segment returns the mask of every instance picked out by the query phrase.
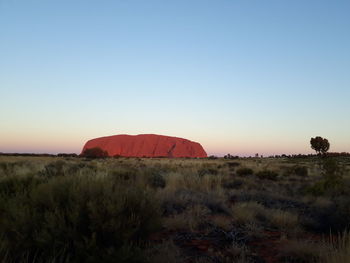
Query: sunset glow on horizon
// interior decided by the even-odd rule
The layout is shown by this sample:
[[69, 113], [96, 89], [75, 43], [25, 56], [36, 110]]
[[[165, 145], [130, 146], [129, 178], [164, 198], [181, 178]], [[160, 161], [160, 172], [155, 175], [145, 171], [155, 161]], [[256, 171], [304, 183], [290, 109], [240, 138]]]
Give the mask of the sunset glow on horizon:
[[184, 138], [200, 143], [209, 155], [223, 156], [228, 153], [241, 156], [314, 153], [309, 142], [311, 137], [322, 136], [330, 141], [330, 152], [350, 152], [350, 33], [349, 1], [341, 1], [192, 1], [70, 1], [66, 0], [57, 2], [35, 0], [21, 1], [0, 1], [0, 89], [1, 93], [0, 116], [0, 152], [35, 153], [79, 153], [86, 141], [93, 138], [119, 134], [158, 134]]

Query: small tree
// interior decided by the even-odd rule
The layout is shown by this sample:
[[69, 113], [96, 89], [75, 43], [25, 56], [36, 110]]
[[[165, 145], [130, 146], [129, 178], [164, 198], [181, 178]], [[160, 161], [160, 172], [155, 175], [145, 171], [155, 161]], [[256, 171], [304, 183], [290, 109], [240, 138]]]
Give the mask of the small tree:
[[98, 147], [93, 147], [95, 148], [89, 148], [85, 149], [81, 155], [81, 156], [89, 158], [101, 158], [108, 157], [108, 152], [103, 150], [102, 149]]
[[329, 150], [330, 146], [330, 145], [327, 139], [323, 138], [319, 136], [318, 136], [314, 138], [311, 138], [310, 142], [311, 146], [311, 148], [315, 150], [317, 154], [324, 154]]

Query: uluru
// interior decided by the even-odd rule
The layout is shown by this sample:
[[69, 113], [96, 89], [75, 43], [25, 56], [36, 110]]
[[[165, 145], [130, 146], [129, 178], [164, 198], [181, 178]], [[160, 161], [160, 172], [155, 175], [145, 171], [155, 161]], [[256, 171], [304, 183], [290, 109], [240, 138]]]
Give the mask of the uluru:
[[109, 156], [138, 157], [154, 157], [183, 158], [205, 158], [207, 155], [201, 144], [182, 138], [161, 135], [151, 134], [129, 135], [123, 134], [121, 135], [116, 135], [96, 138], [88, 141], [85, 144], [82, 151], [83, 152], [87, 149], [98, 147], [107, 152]]

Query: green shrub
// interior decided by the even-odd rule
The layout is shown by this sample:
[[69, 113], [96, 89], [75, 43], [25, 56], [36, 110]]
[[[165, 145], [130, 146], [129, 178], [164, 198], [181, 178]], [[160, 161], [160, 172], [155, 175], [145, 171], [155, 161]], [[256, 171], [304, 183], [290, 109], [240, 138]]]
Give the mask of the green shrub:
[[325, 158], [322, 165], [323, 171], [324, 178], [325, 177], [341, 177], [342, 175], [342, 170], [337, 160], [333, 159]]
[[135, 179], [137, 175], [137, 170], [134, 168], [127, 168], [121, 167], [123, 168], [118, 168], [109, 172], [109, 175], [113, 177], [114, 177], [115, 180], [124, 181], [135, 180]]
[[295, 175], [299, 176], [304, 177], [308, 176], [308, 170], [306, 166], [295, 166], [294, 168], [293, 166], [293, 171]]
[[237, 175], [242, 176], [253, 175], [254, 173], [254, 171], [252, 169], [248, 168], [240, 168], [236, 171]]
[[334, 196], [338, 196], [343, 194], [347, 194], [348, 190], [348, 186], [345, 183], [344, 179], [342, 178], [343, 172], [338, 162], [334, 159], [327, 158], [323, 160], [322, 167], [323, 171], [322, 176], [323, 174], [323, 179], [322, 179], [311, 186], [306, 188], [306, 192], [315, 196], [329, 195]]
[[227, 164], [230, 168], [234, 168], [240, 166], [240, 163], [238, 162], [227, 162]]
[[3, 175], [13, 175], [14, 173], [14, 171], [15, 163], [4, 162], [0, 162], [0, 171], [1, 171]]
[[108, 157], [108, 152], [103, 150], [102, 149], [98, 147], [93, 147], [95, 148], [89, 148], [84, 150], [84, 151], [81, 155], [82, 157], [91, 158], [103, 158]]
[[345, 193], [346, 187], [343, 183], [342, 179], [340, 178], [325, 178], [315, 183], [311, 186], [306, 188], [306, 193], [308, 193], [315, 196], [330, 195], [340, 195]]
[[139, 244], [146, 239], [148, 235], [160, 227], [160, 206], [150, 193], [135, 186], [126, 187], [110, 180], [110, 177], [96, 179], [90, 178], [55, 177], [39, 182], [27, 179], [19, 183], [7, 181], [0, 185], [0, 231], [2, 235], [0, 242], [0, 258], [8, 257], [12, 262], [20, 261], [25, 257], [29, 262], [46, 261], [58, 254], [72, 262], [144, 262]]
[[164, 188], [166, 185], [166, 181], [162, 175], [158, 174], [154, 174], [149, 177], [149, 184], [154, 188]]
[[276, 180], [278, 176], [278, 173], [274, 171], [268, 170], [263, 170], [265, 171], [261, 171], [257, 173], [256, 172], [256, 176], [260, 179]]
[[222, 187], [228, 189], [237, 189], [241, 188], [241, 187], [244, 183], [243, 181], [238, 179], [238, 180], [229, 181], [225, 181], [222, 183]]
[[14, 176], [10, 177], [6, 177], [1, 179], [0, 182], [0, 199], [2, 194], [3, 195], [9, 197], [10, 197], [14, 196], [18, 194], [23, 194], [28, 193], [29, 190], [44, 181], [40, 179], [33, 176], [22, 176], [24, 177], [17, 176]]
[[61, 160], [60, 160], [50, 163], [44, 167], [44, 170], [40, 171], [39, 174], [41, 176], [50, 177], [64, 175], [64, 168], [65, 162]]

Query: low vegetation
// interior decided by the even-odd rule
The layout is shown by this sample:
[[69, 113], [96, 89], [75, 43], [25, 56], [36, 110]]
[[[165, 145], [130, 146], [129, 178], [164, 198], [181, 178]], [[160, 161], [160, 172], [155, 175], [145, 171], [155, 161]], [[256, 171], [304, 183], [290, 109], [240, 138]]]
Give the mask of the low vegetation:
[[96, 151], [79, 158], [69, 155], [60, 155], [60, 157], [0, 156], [0, 258], [2, 262], [185, 262], [308, 262], [341, 263], [350, 262], [350, 236], [348, 231], [350, 222], [350, 157], [319, 157], [291, 159], [287, 158], [236, 158], [229, 155], [225, 158], [183, 159], [106, 158], [105, 153]]

